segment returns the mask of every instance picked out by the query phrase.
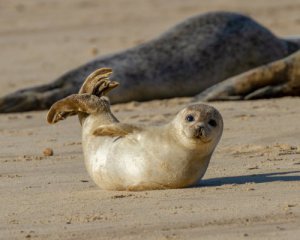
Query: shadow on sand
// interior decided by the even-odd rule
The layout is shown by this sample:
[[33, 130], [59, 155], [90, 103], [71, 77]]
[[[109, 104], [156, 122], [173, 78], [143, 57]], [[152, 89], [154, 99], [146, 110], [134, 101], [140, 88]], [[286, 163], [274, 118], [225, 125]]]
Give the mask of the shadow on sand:
[[[243, 184], [252, 182], [255, 183], [262, 183], [278, 181], [284, 182], [285, 181], [300, 181], [300, 171], [290, 171], [288, 172], [276, 172], [272, 173], [256, 174], [239, 176], [225, 177], [206, 179], [201, 180], [201, 181], [197, 186], [201, 187], [206, 186], [219, 186], [227, 184]], [[290, 175], [290, 174], [294, 174], [294, 175]]]

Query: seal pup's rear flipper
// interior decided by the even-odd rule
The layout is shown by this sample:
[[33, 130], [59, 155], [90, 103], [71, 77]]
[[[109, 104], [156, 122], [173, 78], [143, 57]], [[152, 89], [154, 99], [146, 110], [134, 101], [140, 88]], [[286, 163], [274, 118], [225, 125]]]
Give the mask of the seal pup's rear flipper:
[[98, 97], [106, 95], [107, 93], [119, 85], [119, 83], [115, 81], [110, 80], [109, 77], [110, 77], [112, 73], [112, 69], [108, 68], [100, 68], [91, 73], [85, 80], [82, 86], [79, 91], [79, 94], [87, 93], [98, 96]]
[[123, 137], [134, 132], [140, 131], [143, 129], [142, 126], [132, 125], [133, 124], [119, 123], [115, 123], [113, 124], [103, 125], [97, 128], [93, 133], [93, 135], [98, 136], [102, 136], [119, 137]]
[[109, 100], [105, 97], [100, 98], [94, 95], [86, 94], [73, 94], [59, 101], [52, 105], [47, 115], [47, 119], [48, 123], [53, 124], [70, 116], [75, 115], [79, 113], [92, 114], [102, 111], [109, 108]]
[[52, 105], [48, 113], [47, 118], [48, 123], [52, 124], [71, 116], [78, 114], [81, 125], [83, 121], [89, 114], [98, 113], [102, 111], [106, 111], [110, 108], [109, 106], [110, 104], [108, 99], [104, 96], [110, 91], [119, 85], [119, 83], [115, 81], [110, 80], [109, 77], [112, 73], [112, 69], [108, 68], [101, 68], [96, 70], [87, 77], [84, 82], [78, 94], [74, 94], [67, 97], [63, 99], [58, 101]]

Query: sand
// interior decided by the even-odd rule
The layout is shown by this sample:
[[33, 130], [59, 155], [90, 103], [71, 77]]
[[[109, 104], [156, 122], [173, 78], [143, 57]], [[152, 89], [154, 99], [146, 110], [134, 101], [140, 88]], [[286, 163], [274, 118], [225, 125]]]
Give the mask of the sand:
[[[85, 169], [82, 157], [80, 125], [75, 117], [53, 126], [45, 124], [46, 111], [0, 115], [0, 197], [0, 239], [201, 239], [300, 239], [300, 98], [285, 97], [280, 99], [237, 102], [220, 102], [212, 103], [223, 115], [225, 124], [224, 133], [202, 182], [198, 187], [185, 189], [137, 192], [117, 192], [100, 190], [90, 179]], [[2, 1], [0, 3], [0, 61], [1, 83], [0, 95], [24, 87], [51, 81], [64, 72], [89, 60], [96, 56], [114, 52], [151, 39], [177, 22], [189, 16], [214, 10], [225, 10], [238, 11], [252, 16], [280, 36], [300, 34], [300, 2], [295, 0], [277, 1], [202, 0], [170, 1], [156, 0], [100, 1], [60, 0], [48, 1]], [[113, 110], [121, 121], [160, 124], [168, 121], [189, 102], [190, 98], [174, 98], [176, 99], [114, 105]], [[54, 156], [44, 156], [43, 152], [47, 148], [53, 149]]]

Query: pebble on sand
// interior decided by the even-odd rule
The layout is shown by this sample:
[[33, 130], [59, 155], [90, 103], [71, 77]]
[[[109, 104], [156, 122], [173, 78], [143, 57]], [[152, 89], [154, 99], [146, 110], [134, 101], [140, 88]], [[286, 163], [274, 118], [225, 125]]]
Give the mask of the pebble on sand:
[[44, 156], [53, 156], [53, 149], [51, 148], [45, 148], [43, 151]]

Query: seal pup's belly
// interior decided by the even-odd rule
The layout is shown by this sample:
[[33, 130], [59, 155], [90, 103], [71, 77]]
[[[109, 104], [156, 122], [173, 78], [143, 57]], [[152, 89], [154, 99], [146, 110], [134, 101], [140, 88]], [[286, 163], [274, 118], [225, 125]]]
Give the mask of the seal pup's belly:
[[199, 157], [195, 157], [195, 155], [188, 152], [176, 144], [164, 143], [161, 138], [154, 139], [144, 134], [139, 134], [123, 138], [117, 137], [113, 138], [109, 137], [91, 137], [90, 142], [84, 150], [86, 160], [86, 165], [91, 176], [97, 185], [104, 189], [123, 190], [139, 190], [152, 189], [175, 188], [188, 186], [197, 182], [204, 174], [207, 168], [210, 158], [204, 158], [199, 153]]

